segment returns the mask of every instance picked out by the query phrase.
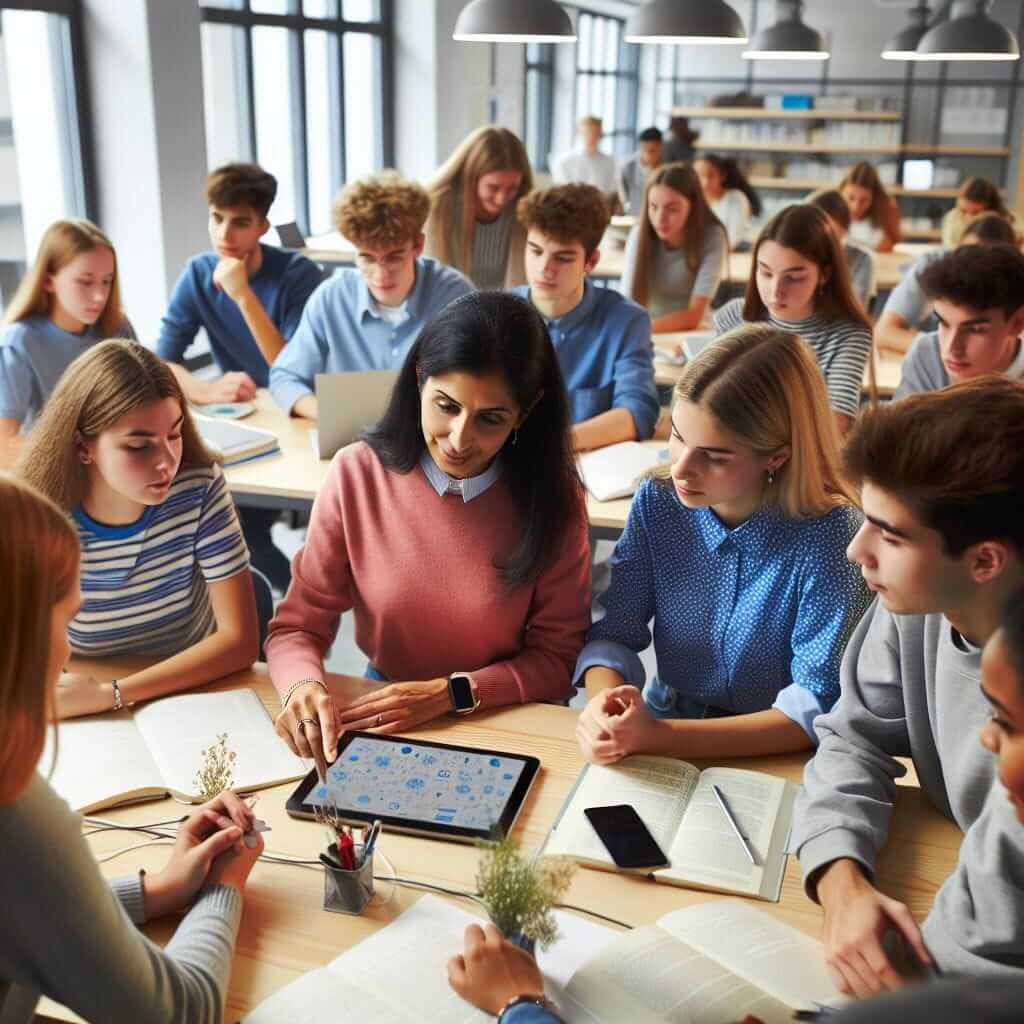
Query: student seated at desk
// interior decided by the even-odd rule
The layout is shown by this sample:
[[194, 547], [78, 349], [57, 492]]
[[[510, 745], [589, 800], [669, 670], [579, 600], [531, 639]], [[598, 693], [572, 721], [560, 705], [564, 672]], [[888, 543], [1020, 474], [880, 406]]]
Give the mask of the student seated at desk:
[[735, 159], [721, 157], [714, 154], [703, 154], [693, 165], [700, 180], [706, 198], [711, 209], [726, 230], [730, 248], [749, 247], [751, 231], [751, 218], [761, 216], [762, 204], [756, 191], [743, 173]]
[[525, 282], [523, 259], [525, 236], [515, 217], [515, 202], [533, 188], [533, 173], [523, 144], [513, 131], [487, 124], [469, 134], [440, 169], [426, 188], [432, 204], [426, 226], [425, 253], [462, 272], [480, 289], [510, 288]]
[[1024, 330], [1024, 256], [1015, 246], [964, 246], [928, 266], [921, 278], [921, 287], [932, 301], [938, 323], [937, 331], [919, 335], [902, 364], [900, 385], [894, 397], [899, 398], [915, 392], [939, 389], [954, 383], [992, 373], [1001, 373], [1013, 378], [1024, 378], [1024, 348], [1019, 337]]
[[34, 263], [20, 285], [4, 315], [5, 326], [0, 342], [0, 440], [27, 430], [39, 414], [64, 370], [78, 355], [104, 337], [135, 337], [121, 307], [115, 251], [110, 241], [95, 225], [85, 220], [61, 220], [51, 225], [44, 234]]
[[[0, 474], [0, 578], [0, 648], [6, 653], [0, 664], [0, 882], [0, 1018], [7, 1024], [30, 1024], [40, 996], [49, 996], [88, 1020], [214, 1024], [221, 1021], [247, 876], [264, 846], [258, 832], [251, 848], [240, 840], [253, 824], [253, 812], [230, 791], [195, 810], [179, 827], [176, 843], [163, 869], [105, 881], [81, 832], [81, 820], [36, 771], [62, 668], [69, 657], [68, 628], [79, 608], [79, 540], [62, 510], [23, 483]], [[189, 908], [164, 950], [141, 934], [135, 925]]]
[[851, 239], [873, 251], [882, 253], [891, 252], [901, 237], [900, 211], [896, 201], [888, 195], [874, 166], [866, 161], [861, 161], [851, 168], [838, 186], [838, 190], [849, 206], [851, 217], [850, 235]]
[[[465, 951], [448, 961], [448, 980], [454, 990], [470, 1003], [497, 1016], [499, 1024], [556, 1024], [562, 1019], [543, 997], [544, 981], [535, 959], [503, 938], [494, 925], [471, 925], [465, 931]], [[925, 1021], [929, 1024], [1019, 1024], [1024, 998], [1024, 976], [1007, 978], [957, 979], [910, 986], [900, 991], [854, 1002], [826, 1017], [835, 1024], [902, 1024]], [[1024, 826], [1024, 590], [1009, 599], [998, 628], [986, 645], [981, 660], [982, 690], [993, 711], [981, 734], [981, 743], [998, 758], [1000, 785], [995, 786], [996, 800], [1004, 793], [1014, 807], [1019, 826]], [[748, 1017], [742, 1024], [762, 1024], [757, 1018]]]
[[647, 312], [612, 288], [597, 288], [586, 278], [600, 260], [599, 244], [610, 221], [606, 203], [598, 188], [583, 184], [569, 184], [532, 192], [518, 203], [517, 216], [527, 233], [525, 265], [529, 284], [512, 290], [531, 301], [545, 319], [568, 390], [574, 449], [587, 450], [627, 440], [643, 439], [651, 437], [660, 411], [653, 367], [650, 318]]
[[[994, 632], [1009, 596], [1024, 586], [1024, 383], [989, 376], [866, 410], [848, 441], [845, 454], [848, 477], [859, 484], [866, 521], [848, 550], [878, 598], [851, 638], [842, 662], [842, 694], [834, 710], [815, 723], [820, 745], [806, 769], [795, 812], [791, 848], [800, 858], [807, 894], [823, 905], [826, 954], [833, 978], [843, 990], [863, 994], [901, 984], [883, 943], [887, 932], [901, 934], [925, 963], [935, 961], [947, 973], [1021, 978], [1024, 949], [1024, 834], [995, 778], [995, 764], [976, 741], [991, 712], [979, 685], [981, 648]], [[921, 930], [906, 908], [873, 885], [874, 864], [894, 811], [896, 780], [906, 773], [896, 757], [912, 757], [922, 791], [965, 832], [957, 867], [940, 889]]]
[[715, 329], [722, 334], [745, 322], [767, 321], [780, 330], [801, 336], [813, 350], [826, 383], [833, 412], [840, 434], [845, 434], [859, 411], [863, 376], [871, 350], [871, 327], [867, 315], [852, 291], [847, 264], [825, 212], [808, 204], [795, 204], [782, 210], [763, 228], [755, 246], [745, 297], [732, 300], [714, 314]]
[[958, 191], [955, 205], [942, 218], [942, 246], [947, 249], [952, 249], [959, 245], [966, 230], [975, 219], [986, 214], [996, 214], [1012, 226], [1015, 219], [1013, 213], [1006, 207], [999, 189], [988, 179], [981, 177], [972, 177], [964, 181]]
[[638, 217], [643, 215], [646, 185], [649, 175], [664, 162], [662, 132], [657, 127], [649, 127], [641, 132], [638, 137], [638, 146], [636, 154], [625, 162], [620, 170], [619, 197], [622, 208], [625, 214]]
[[870, 311], [871, 305], [877, 291], [874, 255], [867, 249], [847, 239], [851, 222], [849, 208], [837, 190], [820, 190], [809, 196], [807, 202], [823, 210], [828, 218], [840, 241], [846, 260], [854, 293], [866, 311]]
[[691, 166], [686, 164], [670, 164], [657, 168], [648, 179], [640, 220], [630, 231], [625, 249], [621, 285], [622, 293], [650, 311], [654, 333], [688, 330], [698, 327], [705, 315], [726, 269], [728, 242], [724, 228], [707, 204], [699, 179]]
[[[270, 227], [267, 215], [278, 191], [276, 179], [256, 165], [234, 163], [215, 169], [206, 180], [206, 198], [209, 209], [208, 230], [213, 250], [192, 257], [175, 286], [155, 349], [169, 364], [187, 400], [197, 404], [244, 401], [254, 398], [257, 387], [268, 387], [270, 367], [296, 329], [308, 298], [321, 281], [320, 268], [300, 254], [262, 244], [260, 240]], [[277, 510], [246, 508], [239, 513], [253, 562], [281, 593], [288, 587], [289, 561], [272, 542], [270, 529], [280, 514]], [[199, 329], [204, 328], [209, 338], [211, 354], [223, 376], [208, 381], [196, 377], [181, 364]]]
[[423, 188], [388, 171], [347, 185], [339, 195], [334, 212], [336, 229], [357, 248], [356, 268], [342, 268], [320, 286], [307, 303], [297, 330], [270, 369], [270, 390], [277, 404], [290, 414], [316, 420], [318, 415], [314, 376], [319, 373], [399, 368], [422, 327], [455, 298], [472, 290], [472, 284], [457, 271], [423, 255], [423, 228], [431, 203]]
[[175, 376], [154, 353], [133, 341], [107, 340], [82, 354], [64, 375], [22, 450], [17, 472], [71, 516], [82, 544], [81, 601], [68, 627], [72, 651], [86, 658], [148, 653], [165, 659], [114, 681], [76, 672], [62, 674], [55, 709], [61, 718], [115, 710], [127, 704], [196, 686], [249, 666], [258, 656], [258, 622], [247, 551], [223, 474], [197, 432]]
[[[876, 347], [903, 353], [907, 352], [915, 338], [930, 320], [933, 310], [932, 303], [921, 287], [921, 279], [927, 267], [948, 253], [944, 249], [933, 249], [918, 257], [898, 285], [890, 294], [874, 329]], [[969, 223], [957, 247], [973, 245], [1016, 245], [1015, 231], [1004, 218], [994, 214], [986, 214]]]
[[[458, 298], [424, 329], [409, 353], [382, 421], [362, 441], [338, 452], [314, 505], [306, 544], [295, 557], [292, 586], [272, 622], [266, 648], [271, 676], [285, 707], [276, 724], [279, 733], [301, 756], [334, 759], [339, 728], [400, 733], [453, 710], [453, 697], [463, 697], [456, 710], [569, 697], [572, 669], [590, 619], [588, 523], [571, 447], [567, 401], [556, 357], [539, 314], [523, 298], [487, 291]], [[369, 660], [367, 676], [392, 684], [337, 708], [324, 685], [323, 659], [334, 640], [342, 612], [354, 612], [356, 641]]]
[[618, 186], [616, 163], [613, 157], [599, 150], [603, 129], [602, 119], [591, 114], [580, 119], [577, 129], [579, 141], [578, 148], [567, 154], [552, 158], [551, 165], [552, 178], [556, 184], [570, 184], [579, 183], [592, 185], [599, 189], [609, 203], [617, 198]]
[[[576, 734], [583, 754], [594, 763], [610, 763], [635, 752], [685, 757], [742, 756], [800, 750], [812, 745], [814, 717], [831, 708], [839, 693], [839, 662], [846, 642], [869, 601], [869, 594], [844, 554], [861, 521], [839, 473], [838, 440], [829, 414], [825, 389], [809, 348], [798, 338], [764, 324], [738, 328], [705, 349], [688, 365], [674, 392], [669, 468], [639, 488], [611, 562], [611, 583], [599, 599], [607, 614], [590, 628], [576, 667], [576, 682], [584, 681], [591, 699], [579, 720]], [[651, 643], [651, 618], [658, 673], [640, 693], [645, 673], [638, 654]]]

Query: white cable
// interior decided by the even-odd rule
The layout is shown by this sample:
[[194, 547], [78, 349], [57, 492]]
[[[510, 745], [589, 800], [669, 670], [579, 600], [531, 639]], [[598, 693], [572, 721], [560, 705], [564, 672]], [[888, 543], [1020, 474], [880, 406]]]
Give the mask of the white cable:
[[175, 840], [171, 837], [156, 838], [129, 846], [96, 858], [96, 862], [100, 864], [105, 863], [118, 857], [126, 853], [136, 850], [174, 842]]

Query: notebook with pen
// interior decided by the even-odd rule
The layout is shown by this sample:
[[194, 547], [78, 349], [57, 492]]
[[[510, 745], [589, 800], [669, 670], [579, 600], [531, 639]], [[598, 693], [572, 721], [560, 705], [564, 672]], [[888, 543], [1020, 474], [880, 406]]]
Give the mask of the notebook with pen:
[[[679, 759], [649, 756], [631, 756], [612, 766], [586, 765], [545, 843], [544, 853], [566, 855], [589, 867], [619, 871], [582, 811], [588, 807], [625, 803], [633, 806], [669, 860], [669, 867], [645, 872], [658, 881], [681, 886], [743, 895], [777, 903], [781, 894], [796, 786], [780, 777], [754, 771], [725, 768], [707, 768], [702, 771]], [[733, 817], [747, 839], [757, 861], [753, 864], [714, 791], [716, 786], [724, 796]]]

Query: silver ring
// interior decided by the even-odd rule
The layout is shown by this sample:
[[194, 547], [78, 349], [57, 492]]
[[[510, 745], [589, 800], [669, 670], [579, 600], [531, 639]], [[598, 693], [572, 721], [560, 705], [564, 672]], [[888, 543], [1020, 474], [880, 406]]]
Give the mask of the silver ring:
[[307, 722], [318, 727], [318, 723], [316, 719], [308, 718], [300, 719], [298, 726], [298, 732], [304, 736], [305, 736], [305, 726]]
[[381, 727], [383, 718], [382, 713], [378, 713], [376, 717], [376, 721], [375, 723], [376, 727]]

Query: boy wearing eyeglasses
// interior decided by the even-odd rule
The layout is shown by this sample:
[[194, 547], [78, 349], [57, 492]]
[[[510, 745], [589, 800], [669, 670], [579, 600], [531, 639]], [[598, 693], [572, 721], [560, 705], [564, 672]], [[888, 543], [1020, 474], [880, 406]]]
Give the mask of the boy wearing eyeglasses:
[[270, 390], [277, 404], [289, 414], [315, 420], [319, 417], [314, 386], [316, 373], [398, 369], [422, 328], [454, 299], [473, 290], [471, 282], [459, 272], [422, 255], [424, 244], [423, 228], [429, 211], [429, 197], [419, 185], [405, 180], [391, 170], [380, 174], [351, 183], [342, 190], [335, 204], [334, 219], [337, 230], [357, 248], [356, 268], [339, 270], [315, 292], [306, 307], [297, 331], [271, 367]]

